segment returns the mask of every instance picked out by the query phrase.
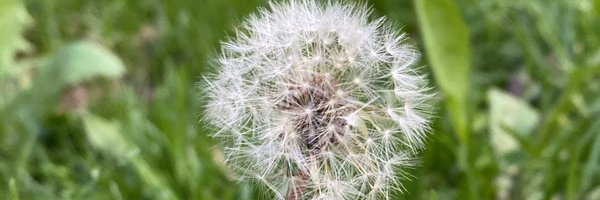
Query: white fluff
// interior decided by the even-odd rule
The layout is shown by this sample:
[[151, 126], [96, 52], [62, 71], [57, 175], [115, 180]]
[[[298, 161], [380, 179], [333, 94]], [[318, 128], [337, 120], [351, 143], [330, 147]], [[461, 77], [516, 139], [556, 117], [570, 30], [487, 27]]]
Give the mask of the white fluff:
[[403, 43], [406, 38], [382, 18], [369, 22], [370, 9], [362, 5], [293, 0], [285, 3], [273, 3], [247, 19], [235, 38], [223, 43], [221, 56], [216, 63], [216, 74], [205, 77], [204, 90], [208, 100], [204, 119], [219, 129], [212, 135], [221, 140], [225, 149], [226, 163], [238, 172], [242, 179], [252, 179], [260, 182], [272, 191], [278, 199], [290, 198], [290, 194], [297, 190], [297, 199], [389, 199], [391, 190], [403, 190], [399, 181], [407, 176], [401, 169], [413, 165], [416, 152], [423, 147], [429, 121], [427, 100], [431, 97], [426, 86], [426, 78], [415, 71], [414, 64], [420, 55], [410, 46]]

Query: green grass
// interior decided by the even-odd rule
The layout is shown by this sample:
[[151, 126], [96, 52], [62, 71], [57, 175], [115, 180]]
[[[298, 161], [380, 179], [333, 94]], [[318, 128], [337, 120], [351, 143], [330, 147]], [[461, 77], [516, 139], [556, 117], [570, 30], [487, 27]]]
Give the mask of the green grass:
[[[196, 87], [201, 76], [210, 70], [210, 58], [216, 56], [221, 41], [234, 33], [244, 18], [266, 2], [258, 0], [102, 0], [1, 0], [0, 5], [0, 199], [256, 199], [264, 196], [261, 188], [254, 184], [236, 182], [221, 162], [221, 153], [208, 135], [210, 128], [200, 122], [202, 95]], [[600, 199], [600, 22], [600, 0], [532, 0], [514, 1], [492, 0], [374, 0], [367, 3], [374, 9], [374, 17], [386, 16], [409, 34], [411, 43], [423, 51], [422, 70], [430, 75], [432, 87], [439, 92], [433, 103], [436, 107], [432, 130], [418, 167], [409, 170], [413, 180], [403, 182], [406, 192], [396, 194], [397, 199]]]

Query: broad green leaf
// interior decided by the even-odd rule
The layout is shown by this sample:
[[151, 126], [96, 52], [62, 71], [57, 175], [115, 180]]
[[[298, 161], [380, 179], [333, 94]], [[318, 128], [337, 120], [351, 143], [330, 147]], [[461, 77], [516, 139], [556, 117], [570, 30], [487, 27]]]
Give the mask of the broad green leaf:
[[31, 22], [31, 20], [24, 6], [20, 0], [3, 0], [0, 4], [0, 76], [7, 73], [12, 73], [13, 69], [10, 69], [15, 65], [13, 57], [16, 51], [27, 48], [27, 44], [25, 40], [22, 36], [22, 32], [25, 26]]
[[449, 108], [455, 128], [460, 137], [463, 142], [467, 142], [469, 137], [467, 100], [468, 101], [471, 65], [470, 60], [469, 34], [467, 25], [464, 21], [454, 0], [417, 0], [415, 3], [421, 29], [425, 44], [426, 55], [434, 73], [435, 78], [440, 89], [444, 92], [447, 97], [447, 105]]
[[48, 65], [43, 68], [39, 78], [44, 81], [52, 81], [56, 87], [62, 88], [99, 77], [117, 77], [121, 75], [126, 71], [123, 63], [118, 57], [108, 50], [97, 44], [86, 42], [79, 42], [68, 46], [52, 57]]
[[[497, 89], [491, 89], [488, 93], [488, 99], [490, 107], [489, 125], [489, 129], [491, 132], [491, 138], [492, 144], [498, 154], [504, 156], [521, 148], [518, 142], [504, 127], [514, 130], [517, 134], [530, 134], [535, 127], [539, 120], [539, 115], [537, 111], [521, 100]], [[527, 135], [520, 135], [525, 137]]]
[[5, 111], [1, 114], [9, 116], [22, 110], [26, 110], [30, 118], [35, 118], [54, 108], [63, 90], [69, 87], [97, 78], [115, 78], [121, 76], [125, 71], [124, 65], [120, 59], [108, 50], [96, 44], [87, 42], [79, 42], [74, 44], [67, 46], [49, 58], [39, 67], [39, 71], [34, 78], [32, 86], [30, 89], [22, 93], [16, 98], [11, 100], [10, 104]]

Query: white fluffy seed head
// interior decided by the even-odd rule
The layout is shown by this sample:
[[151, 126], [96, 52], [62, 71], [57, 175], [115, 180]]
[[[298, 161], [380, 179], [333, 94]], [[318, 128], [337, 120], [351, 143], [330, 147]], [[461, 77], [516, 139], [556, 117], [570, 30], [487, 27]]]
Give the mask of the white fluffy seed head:
[[221, 56], [216, 63], [217, 73], [205, 78], [204, 88], [208, 101], [204, 119], [219, 129], [212, 135], [223, 142], [226, 162], [241, 175], [241, 179], [252, 179], [260, 182], [272, 191], [277, 199], [388, 199], [392, 190], [403, 190], [399, 181], [407, 176], [402, 169], [413, 165], [415, 153], [422, 148], [429, 121], [427, 100], [432, 96], [428, 93], [425, 77], [417, 73], [413, 66], [420, 56], [411, 46], [404, 44], [405, 37], [383, 19], [369, 21], [370, 10], [364, 5], [329, 3], [320, 4], [313, 1], [292, 0], [284, 3], [270, 3], [268, 8], [261, 10], [247, 19], [235, 38], [223, 43]]

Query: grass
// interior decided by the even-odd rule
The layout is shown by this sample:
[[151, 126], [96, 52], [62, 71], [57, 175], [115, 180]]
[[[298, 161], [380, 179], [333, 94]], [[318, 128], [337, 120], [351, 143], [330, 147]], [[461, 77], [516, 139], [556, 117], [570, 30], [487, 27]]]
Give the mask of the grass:
[[[265, 2], [257, 0], [151, 0], [147, 1], [119, 0], [92, 1], [82, 0], [3, 0], [0, 4], [0, 175], [0, 193], [3, 198], [15, 200], [24, 199], [255, 199], [263, 196], [261, 189], [253, 183], [236, 183], [221, 162], [221, 154], [208, 134], [208, 127], [199, 122], [202, 96], [195, 84], [209, 68], [211, 59], [219, 49], [219, 41], [232, 34], [243, 18]], [[414, 1], [374, 0], [367, 3], [374, 9], [374, 16], [386, 16], [394, 23], [401, 24], [410, 37], [409, 42], [423, 51], [422, 70], [431, 75], [431, 85], [439, 91], [432, 131], [418, 167], [409, 170], [414, 178], [403, 183], [407, 191], [395, 195], [400, 199], [600, 199], [600, 23], [600, 0], [528, 0], [515, 2], [498, 0], [428, 0]]]

